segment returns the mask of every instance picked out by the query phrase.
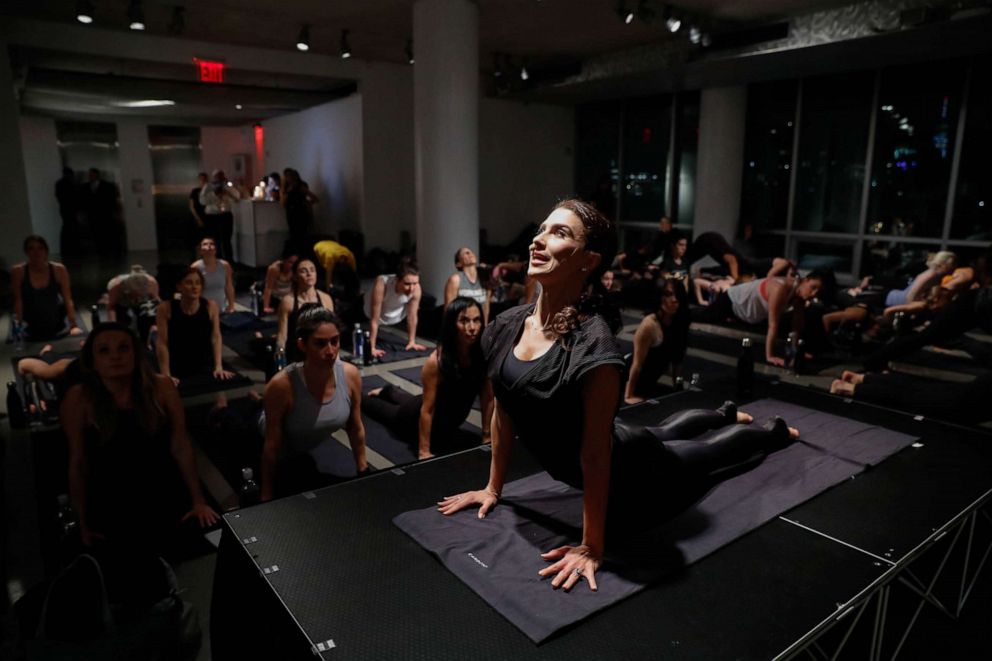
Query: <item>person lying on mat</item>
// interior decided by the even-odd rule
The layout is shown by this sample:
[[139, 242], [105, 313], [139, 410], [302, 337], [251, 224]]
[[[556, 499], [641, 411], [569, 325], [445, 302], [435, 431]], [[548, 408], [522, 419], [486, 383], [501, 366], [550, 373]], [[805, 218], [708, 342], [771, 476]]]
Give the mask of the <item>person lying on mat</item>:
[[263, 314], [272, 314], [284, 297], [292, 293], [295, 276], [295, 266], [298, 260], [296, 254], [274, 261], [267, 269], [263, 292]]
[[[52, 345], [44, 345], [38, 357], [29, 357], [21, 358], [16, 364], [16, 370], [24, 377], [47, 382], [53, 385], [56, 401], [62, 401], [69, 388], [81, 381], [80, 366], [78, 357], [61, 358], [50, 362], [41, 357], [53, 350]], [[47, 410], [47, 403], [42, 399], [39, 403], [43, 411]], [[30, 413], [35, 413], [34, 403], [28, 403]], [[83, 342], [79, 342], [81, 347]]]
[[152, 373], [137, 335], [123, 324], [108, 321], [94, 328], [85, 342], [80, 359], [82, 382], [68, 389], [59, 413], [69, 445], [69, 486], [72, 505], [78, 517], [82, 542], [88, 546], [102, 539], [114, 544], [134, 545], [153, 552], [169, 545], [181, 521], [192, 520], [204, 528], [217, 522], [217, 515], [204, 500], [185, 426], [185, 413], [175, 386], [169, 378]]
[[170, 378], [177, 385], [184, 379], [201, 374], [211, 374], [215, 379], [226, 380], [235, 376], [233, 372], [224, 369], [221, 358], [222, 342], [220, 328], [220, 312], [215, 302], [202, 297], [205, 285], [204, 275], [198, 269], [190, 267], [176, 286], [181, 298], [164, 301], [158, 305], [156, 321], [158, 332], [155, 350], [161, 374]]
[[460, 295], [452, 300], [445, 311], [438, 346], [429, 356], [422, 369], [423, 394], [414, 396], [392, 384], [369, 391], [362, 401], [362, 409], [367, 415], [397, 429], [403, 437], [417, 439], [418, 459], [426, 459], [442, 452], [470, 413], [475, 397], [479, 396], [483, 410], [483, 442], [489, 442], [492, 413], [492, 393], [479, 343], [484, 326], [482, 309], [478, 301]]
[[154, 325], [157, 306], [160, 302], [160, 292], [157, 280], [145, 271], [142, 265], [136, 264], [131, 266], [130, 272], [116, 276], [109, 281], [106, 303], [108, 321], [122, 321], [129, 325], [133, 318], [142, 342], [147, 342], [151, 330]]
[[[303, 357], [295, 340], [296, 336], [296, 326], [303, 307], [309, 304], [332, 311], [334, 310], [334, 304], [330, 295], [317, 289], [317, 269], [315, 263], [309, 259], [302, 259], [295, 264], [295, 279], [292, 293], [283, 297], [278, 308], [278, 327], [276, 341], [278, 347], [283, 347], [291, 361], [298, 361]], [[287, 344], [289, 338], [294, 340]]]
[[77, 324], [75, 307], [71, 292], [69, 273], [63, 264], [49, 261], [49, 248], [46, 240], [41, 235], [30, 235], [23, 241], [23, 248], [27, 261], [12, 267], [10, 287], [13, 295], [13, 318], [24, 326], [27, 339], [34, 341], [51, 340], [64, 334], [79, 335], [83, 332]]
[[[583, 490], [583, 527], [581, 543], [549, 550], [541, 556], [551, 564], [538, 573], [551, 579], [551, 587], [571, 589], [581, 577], [596, 591], [595, 573], [602, 563], [608, 532], [611, 542], [670, 519], [675, 497], [690, 490], [680, 488], [699, 475], [708, 478], [721, 470], [758, 459], [798, 434], [778, 418], [765, 428], [747, 424], [751, 416], [739, 414], [731, 402], [718, 411], [683, 411], [656, 428], [630, 428], [614, 422], [620, 395], [620, 377], [623, 361], [612, 333], [599, 313], [596, 294], [581, 294], [591, 285], [595, 289], [616, 250], [615, 226], [591, 205], [573, 198], [559, 203], [540, 227], [531, 244], [529, 274], [542, 285], [537, 304], [517, 307], [498, 316], [483, 335], [482, 347], [495, 395], [490, 476], [486, 488], [445, 497], [437, 506], [444, 516], [476, 505], [481, 519], [499, 502], [514, 440], [519, 439], [553, 478]], [[669, 440], [690, 438], [719, 427], [726, 427], [697, 442], [664, 444]], [[678, 507], [688, 506], [683, 495]]]
[[191, 265], [203, 274], [205, 283], [203, 293], [204, 297], [214, 302], [222, 312], [229, 313], [235, 311], [235, 291], [232, 267], [228, 261], [217, 257], [217, 249], [216, 238], [206, 235], [199, 243], [200, 258]]
[[277, 480], [292, 483], [278, 485], [279, 492], [296, 492], [323, 486], [337, 441], [331, 435], [342, 428], [346, 431], [354, 458], [356, 469], [360, 473], [367, 471], [364, 427], [361, 417], [361, 378], [357, 367], [338, 359], [343, 325], [335, 313], [325, 308], [311, 307], [301, 313], [295, 331], [295, 341], [304, 361], [291, 364], [272, 378], [266, 386], [263, 397], [265, 410], [259, 423], [265, 438], [261, 462], [261, 500], [270, 500], [277, 491]]
[[[825, 272], [814, 270], [803, 278], [771, 276], [732, 286], [726, 291], [719, 294], [712, 304], [698, 311], [693, 320], [705, 322], [721, 323], [734, 318], [750, 324], [768, 323], [765, 346], [765, 359], [769, 364], [783, 366], [786, 360], [775, 355], [774, 350], [779, 331], [780, 318], [791, 305], [798, 308], [793, 316], [793, 330], [801, 335], [804, 319], [802, 311], [807, 303], [815, 298], [829, 276]], [[789, 264], [783, 259], [783, 269]]]
[[401, 267], [397, 274], [389, 275], [378, 275], [371, 291], [366, 294], [364, 304], [364, 313], [370, 324], [370, 344], [374, 358], [382, 358], [386, 352], [377, 346], [379, 325], [391, 325], [400, 323], [405, 317], [407, 321], [408, 341], [405, 347], [406, 351], [423, 351], [427, 348], [416, 341], [416, 335], [418, 323], [418, 311], [422, 294], [419, 279], [419, 272], [411, 263]]
[[690, 320], [688, 298], [684, 288], [677, 280], [663, 280], [658, 290], [655, 311], [641, 321], [634, 335], [634, 349], [624, 395], [625, 404], [636, 404], [653, 395], [657, 388], [658, 379], [670, 368], [673, 381], [681, 375], [681, 363], [685, 356], [688, 343]]

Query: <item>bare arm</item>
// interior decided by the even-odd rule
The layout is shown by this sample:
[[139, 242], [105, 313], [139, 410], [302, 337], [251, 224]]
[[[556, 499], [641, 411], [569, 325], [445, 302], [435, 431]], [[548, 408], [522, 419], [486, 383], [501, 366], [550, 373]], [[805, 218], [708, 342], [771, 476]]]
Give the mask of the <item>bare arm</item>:
[[368, 467], [366, 456], [365, 430], [361, 415], [361, 401], [362, 393], [360, 371], [354, 366], [345, 362], [344, 367], [351, 400], [351, 408], [349, 418], [346, 424], [346, 429], [356, 466], [356, 470], [360, 473], [367, 471]]
[[118, 284], [112, 287], [108, 292], [107, 307], [107, 319], [112, 322], [117, 320], [116, 317], [116, 310], [118, 299], [120, 295], [120, 285]]
[[220, 313], [215, 301], [207, 299], [207, 303], [209, 316], [211, 323], [211, 341], [214, 366], [214, 376], [224, 372], [222, 360], [222, 338], [220, 328]]
[[924, 300], [914, 301], [909, 303], [892, 306], [886, 308], [883, 313], [883, 317], [888, 320], [891, 320], [897, 313], [902, 312], [912, 314], [926, 309], [928, 303]]
[[168, 329], [168, 323], [171, 316], [171, 304], [167, 301], [163, 301], [157, 306], [156, 313], [156, 324], [158, 331], [155, 348], [156, 356], [158, 360], [160, 373], [166, 377], [171, 377], [170, 359]]
[[636, 388], [645, 360], [652, 345], [661, 331], [652, 315], [644, 318], [639, 325], [635, 333], [633, 344], [634, 349], [628, 379], [626, 384], [624, 398], [626, 403], [631, 404], [640, 402], [644, 399], [636, 394]]
[[380, 316], [385, 293], [385, 279], [381, 277], [377, 277], [374, 283], [373, 288], [370, 294], [372, 298], [370, 308], [370, 345], [374, 355], [378, 351], [377, 346], [377, 338]]
[[225, 312], [235, 312], [235, 291], [233, 279], [233, 271], [230, 263], [225, 260], [221, 260], [225, 273], [225, 295], [227, 300], [226, 303]]
[[268, 267], [264, 284], [262, 300], [265, 307], [270, 306], [270, 300], [278, 275], [279, 269], [273, 264]]
[[286, 372], [280, 372], [274, 376], [266, 386], [263, 395], [263, 401], [266, 421], [265, 426], [265, 437], [261, 461], [261, 478], [260, 493], [262, 502], [273, 499], [275, 473], [283, 442], [283, 420], [285, 415], [292, 407], [292, 388]]
[[422, 402], [419, 419], [418, 436], [418, 459], [426, 459], [432, 457], [430, 444], [432, 428], [432, 420], [435, 409], [437, 390], [440, 379], [439, 360], [437, 349], [428, 358], [422, 367], [421, 376], [423, 385]]
[[424, 346], [417, 343], [416, 339], [416, 335], [418, 324], [418, 317], [422, 291], [420, 285], [418, 284], [411, 298], [407, 303], [407, 319], [408, 341], [406, 348], [408, 350], [424, 350]]
[[292, 305], [292, 294], [287, 294], [278, 305], [277, 316], [278, 321], [276, 341], [277, 346], [285, 348], [286, 346], [288, 331], [288, 317], [291, 311]]
[[201, 489], [193, 451], [185, 426], [185, 413], [177, 389], [170, 379], [160, 377], [157, 381], [157, 389], [171, 426], [170, 452], [179, 469], [187, 488], [192, 504], [191, 510], [183, 517], [183, 521], [194, 517], [202, 528], [217, 522], [217, 514], [206, 504]]
[[921, 295], [928, 284], [936, 277], [933, 269], [928, 268], [916, 277], [912, 282], [907, 292], [906, 297], [907, 302], [911, 302], [917, 300]]
[[452, 300], [457, 297], [459, 281], [459, 277], [457, 273], [450, 276], [445, 285], [444, 296], [444, 308], [445, 310]]
[[74, 302], [72, 297], [69, 273], [63, 264], [55, 264], [55, 270], [56, 278], [60, 287], [60, 291], [66, 308], [66, 316], [71, 329], [77, 329], [78, 327]]
[[772, 265], [766, 276], [769, 277], [783, 276], [788, 275], [789, 272], [794, 266], [792, 262], [786, 258], [777, 257], [773, 259]]
[[778, 332], [779, 318], [787, 306], [790, 289], [778, 280], [769, 280], [768, 285], [769, 304], [768, 317], [768, 329], [766, 337], [766, 361], [771, 364], [778, 365], [784, 365], [784, 360], [775, 356], [774, 347]]

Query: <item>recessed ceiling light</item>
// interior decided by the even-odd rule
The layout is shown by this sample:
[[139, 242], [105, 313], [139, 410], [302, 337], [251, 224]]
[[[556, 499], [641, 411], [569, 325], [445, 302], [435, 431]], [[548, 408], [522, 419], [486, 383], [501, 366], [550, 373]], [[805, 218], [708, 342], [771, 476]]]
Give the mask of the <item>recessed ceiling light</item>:
[[126, 108], [146, 108], [170, 106], [176, 105], [175, 100], [157, 99], [145, 99], [147, 100], [123, 101], [117, 101], [112, 103], [114, 106]]
[[347, 30], [342, 30], [340, 41], [340, 56], [342, 59], [346, 59], [350, 58], [352, 54], [350, 46], [348, 42], [348, 35], [350, 31], [346, 29]]
[[305, 52], [310, 49], [310, 40], [309, 25], [304, 25], [299, 34], [297, 39], [296, 46], [299, 51]]
[[140, 0], [131, 0], [128, 10], [129, 27], [131, 30], [142, 31], [145, 29], [144, 15]]
[[237, 110], [241, 110], [243, 109], [243, 105], [241, 104], [235, 104], [235, 109]]
[[76, 5], [76, 17], [79, 22], [85, 24], [91, 24], [94, 20], [93, 16], [94, 14], [92, 3], [87, 0], [79, 0]]

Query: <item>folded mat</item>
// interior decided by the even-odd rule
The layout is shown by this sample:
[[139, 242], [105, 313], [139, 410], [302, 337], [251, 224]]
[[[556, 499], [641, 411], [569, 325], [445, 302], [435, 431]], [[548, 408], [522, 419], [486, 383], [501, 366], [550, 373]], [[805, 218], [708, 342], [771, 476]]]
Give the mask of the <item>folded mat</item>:
[[[597, 574], [598, 592], [593, 593], [584, 585], [578, 585], [567, 595], [551, 589], [548, 582], [539, 578], [538, 571], [548, 564], [538, 554], [565, 543], [576, 544], [581, 531], [582, 493], [539, 473], [505, 485], [502, 502], [483, 520], [477, 518], [475, 507], [445, 518], [434, 507], [403, 513], [393, 522], [427, 550], [438, 556], [444, 565], [537, 644], [557, 632], [645, 588], [650, 582], [699, 560], [777, 516], [899, 451], [916, 440], [908, 435], [766, 398], [749, 404], [744, 408], [759, 421], [777, 414], [802, 431], [802, 439], [771, 455], [753, 469], [726, 479], [695, 504], [650, 536], [649, 544], [615, 554], [611, 552]], [[573, 530], [574, 539], [562, 535], [562, 527]]]

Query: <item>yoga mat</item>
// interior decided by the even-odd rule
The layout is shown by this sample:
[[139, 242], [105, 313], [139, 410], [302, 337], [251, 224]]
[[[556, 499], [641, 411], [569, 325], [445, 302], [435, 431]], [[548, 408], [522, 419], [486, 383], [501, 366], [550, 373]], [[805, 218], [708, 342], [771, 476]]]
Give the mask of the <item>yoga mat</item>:
[[222, 363], [225, 369], [236, 374], [231, 379], [223, 380], [214, 378], [212, 373], [194, 375], [181, 379], [178, 388], [181, 397], [188, 397], [211, 393], [238, 389], [252, 386], [254, 382], [246, 376], [239, 373], [227, 363]]
[[398, 340], [380, 334], [377, 340], [377, 348], [386, 351], [385, 355], [375, 360], [375, 364], [385, 364], [420, 357], [428, 356], [433, 350], [433, 348], [429, 348], [423, 351], [409, 351], [405, 350], [406, 340]]
[[250, 328], [254, 329], [261, 320], [257, 318], [250, 312], [239, 311], [228, 313], [222, 313], [220, 317], [220, 323], [222, 331], [233, 331], [242, 330]]
[[[423, 387], [423, 384], [421, 376], [422, 367], [411, 367], [393, 371], [394, 374], [415, 384]], [[472, 406], [473, 409], [481, 411], [481, 404], [478, 396], [476, 396]]]
[[770, 399], [750, 403], [744, 408], [759, 421], [777, 414], [802, 431], [802, 439], [771, 455], [753, 469], [724, 480], [693, 506], [651, 535], [648, 544], [618, 553], [611, 551], [597, 574], [598, 592], [594, 593], [581, 583], [568, 594], [551, 589], [547, 580], [541, 580], [537, 572], [547, 564], [538, 554], [564, 543], [576, 544], [581, 534], [582, 493], [539, 473], [505, 485], [502, 502], [484, 519], [478, 519], [475, 507], [445, 518], [434, 507], [403, 513], [393, 521], [535, 643], [643, 589], [653, 581], [697, 561], [779, 515], [895, 453], [917, 440], [912, 436]]
[[[695, 329], [690, 329], [689, 346], [695, 348], [736, 358], [740, 354], [741, 339], [709, 333]], [[814, 374], [826, 369], [850, 362], [850, 358], [827, 354], [817, 354], [811, 358], [803, 358], [802, 374]], [[756, 363], [767, 364], [764, 357], [764, 341], [752, 341], [752, 350]], [[776, 344], [776, 356], [784, 358], [784, 341], [779, 340]]]
[[238, 330], [229, 331], [222, 329], [222, 343], [257, 368], [264, 371], [267, 367], [268, 357], [254, 350], [253, 344], [259, 341], [255, 337], [256, 332], [262, 333], [264, 339], [259, 343], [263, 344], [268, 343], [275, 345], [274, 335], [277, 329], [277, 323], [273, 321], [255, 320], [254, 322], [245, 326]]

